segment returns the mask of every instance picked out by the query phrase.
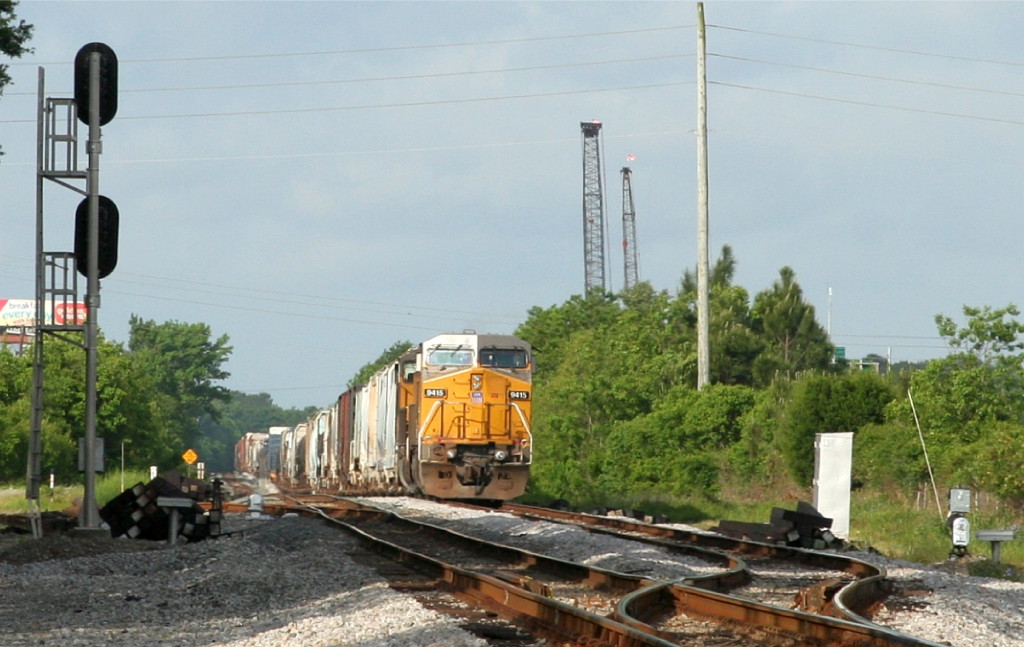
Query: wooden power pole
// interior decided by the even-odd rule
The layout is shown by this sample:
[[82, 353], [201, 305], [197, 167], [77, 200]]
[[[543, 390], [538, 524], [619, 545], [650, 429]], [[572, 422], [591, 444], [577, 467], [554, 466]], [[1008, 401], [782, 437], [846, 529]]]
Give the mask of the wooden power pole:
[[706, 72], [705, 67], [706, 45], [705, 24], [703, 3], [698, 3], [698, 50], [697, 54], [698, 76], [697, 84], [698, 88], [697, 140], [698, 172], [697, 178], [698, 226], [697, 291], [697, 362], [698, 366], [697, 385], [698, 390], [710, 383], [709, 301], [708, 205], [707, 134]]

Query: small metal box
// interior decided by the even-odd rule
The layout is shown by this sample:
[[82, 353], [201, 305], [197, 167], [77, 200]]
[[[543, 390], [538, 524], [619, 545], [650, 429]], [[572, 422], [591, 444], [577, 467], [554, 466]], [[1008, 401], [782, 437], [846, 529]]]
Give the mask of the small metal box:
[[951, 489], [949, 499], [949, 512], [970, 513], [970, 489]]

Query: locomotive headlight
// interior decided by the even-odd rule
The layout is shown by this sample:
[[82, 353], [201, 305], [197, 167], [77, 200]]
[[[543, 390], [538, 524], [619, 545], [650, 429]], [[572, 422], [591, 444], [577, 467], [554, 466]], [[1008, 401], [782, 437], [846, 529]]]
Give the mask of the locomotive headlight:
[[454, 460], [457, 456], [457, 451], [454, 449], [449, 449], [446, 453], [447, 458], [450, 460]]
[[482, 374], [471, 374], [471, 387], [473, 391], [480, 391], [482, 388], [483, 377]]
[[494, 454], [494, 458], [499, 462], [504, 462], [508, 457], [506, 452], [502, 450], [497, 450]]

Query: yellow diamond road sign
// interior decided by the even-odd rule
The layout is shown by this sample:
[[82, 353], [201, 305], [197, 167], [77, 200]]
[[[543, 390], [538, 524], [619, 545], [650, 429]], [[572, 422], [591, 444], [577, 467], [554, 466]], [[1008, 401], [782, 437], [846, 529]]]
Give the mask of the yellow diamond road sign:
[[189, 449], [181, 456], [188, 465], [193, 465], [199, 457], [197, 453], [193, 449]]

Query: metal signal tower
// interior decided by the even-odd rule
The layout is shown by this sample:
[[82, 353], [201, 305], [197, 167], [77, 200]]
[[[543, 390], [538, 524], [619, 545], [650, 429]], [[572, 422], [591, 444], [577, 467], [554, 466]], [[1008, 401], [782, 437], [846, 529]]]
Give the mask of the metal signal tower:
[[581, 122], [583, 161], [583, 213], [585, 294], [596, 288], [604, 292], [607, 288], [604, 260], [605, 256], [605, 225], [603, 207], [603, 186], [599, 139], [601, 123], [597, 120], [590, 122]]
[[622, 176], [622, 211], [624, 274], [624, 289], [628, 290], [639, 282], [639, 266], [636, 236], [635, 208], [632, 196], [631, 183], [631, 169], [624, 166], [621, 170]]

